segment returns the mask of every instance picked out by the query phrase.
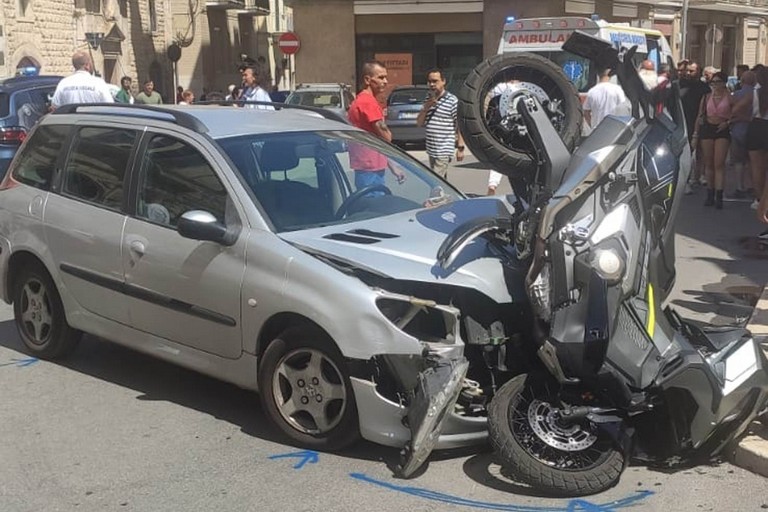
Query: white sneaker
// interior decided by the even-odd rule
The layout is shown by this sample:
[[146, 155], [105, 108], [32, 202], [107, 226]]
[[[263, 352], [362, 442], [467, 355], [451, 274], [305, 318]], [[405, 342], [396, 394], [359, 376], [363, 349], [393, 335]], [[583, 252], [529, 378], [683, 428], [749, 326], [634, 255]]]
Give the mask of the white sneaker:
[[751, 203], [750, 208], [753, 210], [757, 210], [759, 205], [759, 201], [756, 199]]
[[687, 195], [691, 195], [693, 192], [693, 190], [690, 183], [686, 182], [684, 188], [684, 194]]

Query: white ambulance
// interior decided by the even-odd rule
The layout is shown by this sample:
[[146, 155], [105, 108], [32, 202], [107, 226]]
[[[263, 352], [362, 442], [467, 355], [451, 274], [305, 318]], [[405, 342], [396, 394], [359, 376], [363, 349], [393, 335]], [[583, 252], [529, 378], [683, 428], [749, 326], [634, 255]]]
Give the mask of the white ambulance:
[[498, 50], [499, 55], [515, 52], [530, 52], [538, 54], [556, 63], [576, 87], [580, 93], [584, 93], [596, 83], [598, 70], [594, 69], [589, 61], [562, 50], [562, 45], [574, 31], [579, 30], [608, 41], [618, 47], [630, 48], [637, 45], [635, 57], [637, 67], [643, 60], [648, 59], [654, 62], [657, 73], [662, 64], [674, 65], [671, 49], [664, 35], [658, 30], [638, 28], [625, 23], [609, 23], [603, 20], [577, 17], [539, 18], [516, 19], [509, 17], [506, 21]]

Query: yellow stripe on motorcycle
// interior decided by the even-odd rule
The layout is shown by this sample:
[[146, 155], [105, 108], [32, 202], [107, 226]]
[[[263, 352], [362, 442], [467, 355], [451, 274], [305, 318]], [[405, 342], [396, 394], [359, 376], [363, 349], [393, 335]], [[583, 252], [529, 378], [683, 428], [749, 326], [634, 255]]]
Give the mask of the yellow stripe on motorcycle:
[[648, 284], [647, 298], [648, 306], [648, 312], [646, 328], [648, 334], [651, 339], [654, 337], [655, 327], [655, 309], [654, 292], [652, 284]]
[[673, 193], [673, 185], [671, 182], [668, 187], [668, 197], [672, 197]]

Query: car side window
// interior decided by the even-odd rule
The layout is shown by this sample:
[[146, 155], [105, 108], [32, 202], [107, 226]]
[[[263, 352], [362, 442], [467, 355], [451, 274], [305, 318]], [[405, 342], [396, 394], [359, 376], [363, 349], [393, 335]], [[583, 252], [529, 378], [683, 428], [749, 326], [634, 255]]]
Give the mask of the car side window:
[[[227, 192], [217, 174], [202, 154], [189, 144], [169, 136], [157, 135], [150, 140], [143, 158], [141, 178], [139, 186], [137, 216], [148, 221], [173, 228], [177, 225], [179, 218], [186, 212], [194, 210], [203, 210], [212, 214], [222, 223], [227, 223]], [[233, 212], [231, 205], [229, 209]]]
[[86, 127], [80, 129], [74, 139], [70, 156], [66, 166], [63, 190], [65, 194], [114, 210], [121, 210], [123, 203], [125, 173], [128, 166], [133, 146], [137, 138], [136, 131], [127, 129], [102, 127]]
[[49, 103], [48, 96], [53, 94], [53, 90], [49, 89], [38, 88], [19, 92], [14, 96], [15, 109], [19, 125], [29, 131], [48, 110]]
[[46, 125], [38, 128], [33, 134], [23, 150], [17, 157], [12, 172], [12, 177], [18, 182], [47, 191], [50, 187], [54, 173], [58, 156], [62, 151], [69, 132], [69, 127], [64, 125]]

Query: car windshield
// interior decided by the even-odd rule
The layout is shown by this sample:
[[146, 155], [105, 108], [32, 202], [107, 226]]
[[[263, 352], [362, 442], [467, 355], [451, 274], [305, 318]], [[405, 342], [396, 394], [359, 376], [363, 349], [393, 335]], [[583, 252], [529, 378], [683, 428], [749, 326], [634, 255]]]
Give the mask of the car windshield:
[[388, 100], [389, 105], [420, 104], [426, 101], [429, 93], [429, 89], [413, 89], [396, 90], [391, 93]]
[[350, 131], [324, 131], [250, 135], [216, 140], [238, 170], [244, 182], [251, 190], [256, 201], [278, 232], [300, 230], [334, 224], [344, 224], [447, 203], [462, 196], [459, 192], [410, 156], [366, 133]]
[[295, 91], [287, 98], [286, 103], [296, 105], [319, 107], [323, 108], [334, 107], [341, 107], [341, 95], [339, 91]]

